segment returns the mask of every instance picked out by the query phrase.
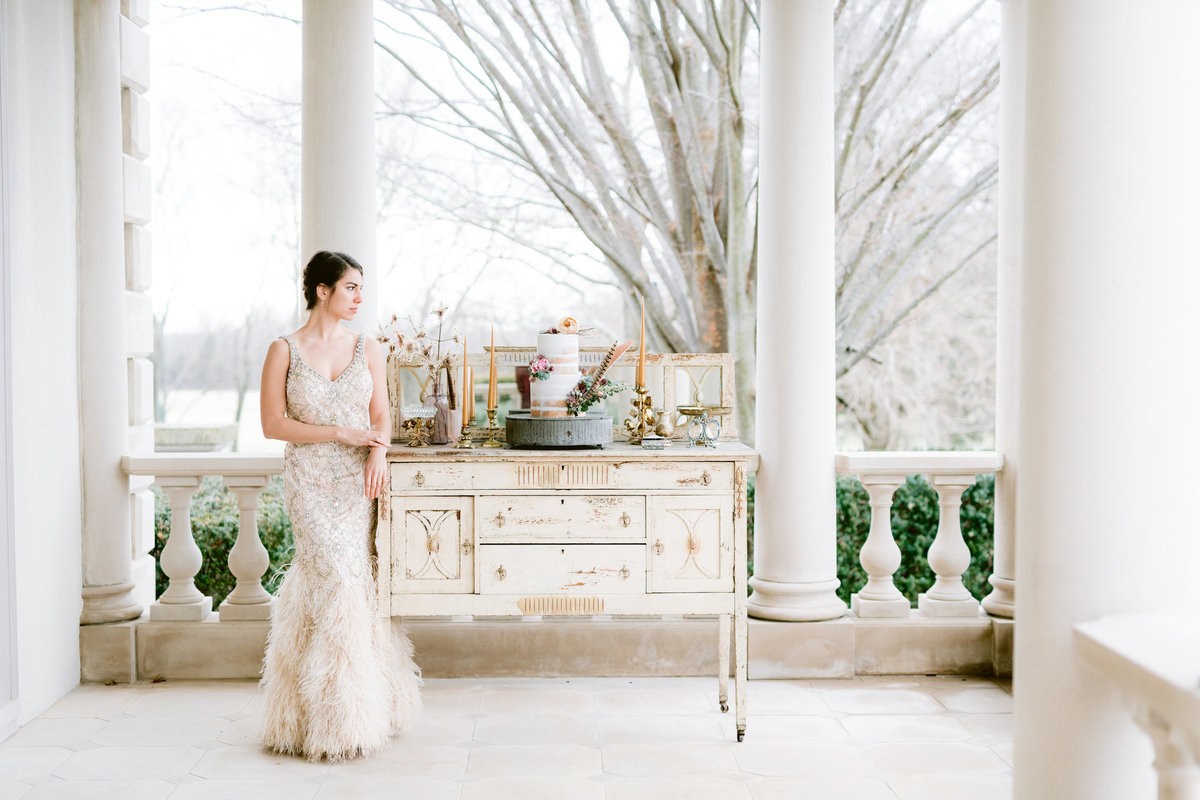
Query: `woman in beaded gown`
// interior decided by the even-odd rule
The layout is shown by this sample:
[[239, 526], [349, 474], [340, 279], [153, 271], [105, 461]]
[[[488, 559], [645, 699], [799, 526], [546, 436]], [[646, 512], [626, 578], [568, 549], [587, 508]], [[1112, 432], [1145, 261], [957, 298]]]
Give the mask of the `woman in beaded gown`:
[[342, 327], [341, 322], [354, 319], [361, 301], [362, 267], [346, 254], [319, 251], [304, 271], [304, 292], [310, 315], [303, 328], [270, 344], [263, 371], [261, 391], [262, 426], [266, 437], [287, 441], [284, 458], [284, 500], [294, 533], [295, 554], [275, 598], [262, 679], [265, 701], [262, 741], [266, 749], [313, 759], [341, 760], [380, 751], [420, 709], [419, 676], [406, 635], [378, 614], [373, 539], [376, 503], [383, 490], [390, 428], [383, 355], [376, 341]]

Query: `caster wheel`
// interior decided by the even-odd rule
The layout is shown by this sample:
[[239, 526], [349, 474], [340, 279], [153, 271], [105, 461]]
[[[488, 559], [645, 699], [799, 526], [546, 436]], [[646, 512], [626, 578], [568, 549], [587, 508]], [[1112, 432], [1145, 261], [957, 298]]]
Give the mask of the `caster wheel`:
[[737, 735], [737, 740], [739, 743], [743, 741], [745, 733], [745, 731], [743, 730], [738, 730]]
[[720, 709], [723, 713], [728, 712], [729, 707], [728, 706], [727, 702], [721, 702], [720, 705]]

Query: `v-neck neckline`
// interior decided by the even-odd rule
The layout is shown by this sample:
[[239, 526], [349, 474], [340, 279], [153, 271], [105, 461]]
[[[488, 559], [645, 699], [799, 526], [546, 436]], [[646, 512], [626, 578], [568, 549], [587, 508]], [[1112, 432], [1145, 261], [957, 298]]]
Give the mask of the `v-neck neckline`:
[[356, 339], [355, 348], [351, 360], [347, 365], [335, 378], [331, 378], [315, 368], [305, 360], [300, 351], [298, 346], [292, 337], [287, 337], [291, 346], [294, 350], [297, 361], [312, 372], [322, 378], [328, 383], [332, 385], [338, 383], [350, 370], [353, 366], [359, 355], [359, 346], [361, 342], [362, 335], [360, 334]]

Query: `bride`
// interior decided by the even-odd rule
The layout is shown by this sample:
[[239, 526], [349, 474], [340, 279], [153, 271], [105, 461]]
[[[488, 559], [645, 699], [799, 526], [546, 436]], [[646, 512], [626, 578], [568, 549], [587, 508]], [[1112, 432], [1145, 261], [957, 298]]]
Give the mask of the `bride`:
[[420, 680], [406, 636], [378, 613], [373, 541], [377, 499], [384, 489], [390, 425], [383, 355], [379, 343], [340, 324], [354, 319], [362, 300], [363, 268], [345, 253], [322, 251], [313, 256], [304, 270], [303, 290], [310, 316], [300, 329], [271, 343], [266, 356], [261, 383], [262, 425], [265, 437], [287, 441], [284, 458], [284, 503], [293, 527], [295, 554], [274, 601], [262, 681], [265, 699], [262, 745], [275, 752], [338, 760], [378, 752], [410, 721], [420, 707]]

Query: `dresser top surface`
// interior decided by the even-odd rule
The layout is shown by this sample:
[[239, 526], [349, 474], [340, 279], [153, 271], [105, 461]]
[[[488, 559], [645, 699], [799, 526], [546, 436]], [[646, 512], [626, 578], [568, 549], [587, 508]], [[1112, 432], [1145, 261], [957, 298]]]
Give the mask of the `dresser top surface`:
[[750, 469], [756, 469], [758, 454], [745, 444], [734, 442], [722, 442], [716, 447], [695, 447], [676, 442], [663, 450], [645, 450], [639, 446], [618, 442], [594, 449], [552, 449], [484, 448], [477, 445], [471, 449], [460, 449], [450, 445], [415, 447], [393, 444], [387, 455], [389, 461], [401, 463], [411, 462], [530, 463], [553, 463], [589, 461], [654, 462], [706, 462], [719, 461], [742, 462]]

